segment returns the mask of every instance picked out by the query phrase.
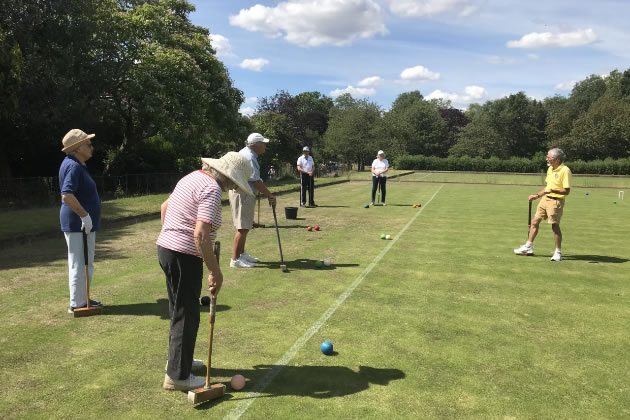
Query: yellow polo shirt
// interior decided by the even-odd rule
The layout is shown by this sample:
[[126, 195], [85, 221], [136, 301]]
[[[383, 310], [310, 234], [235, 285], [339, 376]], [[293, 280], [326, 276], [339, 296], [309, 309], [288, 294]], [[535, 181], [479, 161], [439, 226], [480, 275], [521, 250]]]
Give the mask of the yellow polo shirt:
[[[546, 181], [546, 190], [556, 190], [570, 188], [570, 184], [571, 172], [569, 168], [561, 163], [555, 170], [550, 166], [548, 167]], [[566, 196], [564, 195], [553, 193], [548, 194], [548, 196], [564, 199]]]

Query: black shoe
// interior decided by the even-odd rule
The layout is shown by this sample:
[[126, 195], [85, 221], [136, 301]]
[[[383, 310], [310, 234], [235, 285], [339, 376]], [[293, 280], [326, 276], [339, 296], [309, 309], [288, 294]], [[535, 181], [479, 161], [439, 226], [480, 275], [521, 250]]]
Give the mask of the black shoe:
[[319, 207], [314, 203], [312, 203], [308, 206], [311, 207], [315, 207], [313, 208]]

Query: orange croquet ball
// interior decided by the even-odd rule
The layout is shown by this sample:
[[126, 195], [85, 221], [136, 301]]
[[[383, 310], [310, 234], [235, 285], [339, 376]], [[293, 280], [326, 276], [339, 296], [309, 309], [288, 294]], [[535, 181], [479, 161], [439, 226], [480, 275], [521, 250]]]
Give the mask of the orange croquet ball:
[[310, 226], [308, 226], [307, 229], [308, 231], [312, 231], [312, 227]]

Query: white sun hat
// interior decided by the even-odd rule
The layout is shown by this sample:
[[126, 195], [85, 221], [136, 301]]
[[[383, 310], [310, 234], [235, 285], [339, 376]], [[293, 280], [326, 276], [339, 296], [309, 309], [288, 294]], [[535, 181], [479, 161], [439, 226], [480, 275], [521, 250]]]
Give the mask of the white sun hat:
[[249, 161], [244, 156], [237, 152], [229, 152], [219, 159], [205, 158], [201, 158], [202, 163], [207, 165], [227, 177], [237, 185], [238, 189], [242, 192], [252, 196], [254, 195], [249, 185], [248, 181], [252, 174], [252, 168]]
[[385, 154], [383, 150], [379, 150], [377, 153], [377, 156], [382, 155], [384, 156]]
[[260, 142], [265, 143], [269, 143], [270, 140], [259, 133], [252, 133], [248, 136], [247, 141], [247, 145], [252, 145]]

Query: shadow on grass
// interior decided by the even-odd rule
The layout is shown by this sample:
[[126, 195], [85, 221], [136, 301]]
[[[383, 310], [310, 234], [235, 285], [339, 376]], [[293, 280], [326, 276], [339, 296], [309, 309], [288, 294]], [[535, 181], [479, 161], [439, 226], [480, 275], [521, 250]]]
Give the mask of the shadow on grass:
[[[337, 206], [333, 205], [318, 205], [317, 208], [350, 208], [350, 206], [338, 205]], [[307, 208], [314, 208], [309, 206], [308, 206]]]
[[[153, 303], [146, 302], [118, 305], [105, 305], [103, 313], [105, 315], [121, 315], [144, 316], [158, 316], [162, 319], [167, 320], [169, 319], [168, 308], [168, 299], [162, 298]], [[216, 308], [217, 312], [230, 310], [232, 308], [227, 305], [222, 305], [218, 304]], [[209, 309], [209, 306], [201, 306], [200, 311], [208, 313]]]
[[[398, 369], [377, 368], [366, 366], [359, 366], [358, 372], [344, 366], [295, 366], [273, 365], [258, 365], [251, 369], [224, 369], [212, 367], [211, 372], [213, 376], [231, 377], [236, 374], [241, 374], [247, 379], [246, 386], [241, 392], [245, 395], [251, 392], [259, 392], [264, 393], [253, 398], [270, 398], [289, 395], [322, 399], [327, 398], [342, 397], [366, 390], [373, 384], [385, 386], [391, 381], [405, 378], [405, 373]], [[248, 398], [237, 398], [228, 392], [233, 391], [228, 381], [226, 387], [227, 395], [223, 398], [195, 406], [198, 410], [207, 409], [226, 400], [240, 400]], [[282, 375], [282, 380], [273, 380], [278, 375]]]
[[[334, 270], [337, 268], [354, 267], [359, 266], [359, 264], [351, 263], [333, 263], [329, 266], [316, 267], [316, 262], [322, 260], [304, 259], [295, 259], [297, 260], [289, 261], [285, 260], [284, 263], [287, 267], [287, 270], [310, 270], [327, 271]], [[264, 262], [258, 262], [254, 268], [280, 269], [280, 261], [272, 262]]]
[[586, 261], [590, 263], [625, 263], [629, 261], [628, 259], [609, 256], [595, 255], [567, 255], [563, 256], [563, 260], [567, 260]]

